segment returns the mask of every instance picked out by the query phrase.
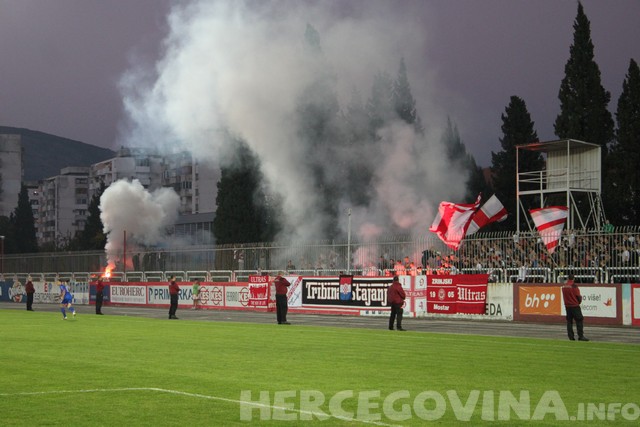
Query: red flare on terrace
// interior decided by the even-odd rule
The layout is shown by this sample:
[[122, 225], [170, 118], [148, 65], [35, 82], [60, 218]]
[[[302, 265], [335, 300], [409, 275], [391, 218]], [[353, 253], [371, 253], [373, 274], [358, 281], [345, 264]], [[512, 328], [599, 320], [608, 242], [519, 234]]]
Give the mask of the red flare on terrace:
[[115, 266], [110, 263], [109, 264], [105, 269], [103, 276], [103, 277], [108, 279], [109, 278], [111, 277], [111, 272], [114, 268]]

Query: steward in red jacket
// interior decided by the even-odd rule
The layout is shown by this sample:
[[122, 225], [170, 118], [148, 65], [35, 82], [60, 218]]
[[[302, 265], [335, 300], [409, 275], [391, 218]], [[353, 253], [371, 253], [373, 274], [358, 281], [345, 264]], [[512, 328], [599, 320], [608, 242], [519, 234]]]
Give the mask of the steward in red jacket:
[[31, 280], [31, 279], [30, 275], [25, 285], [26, 301], [26, 310], [29, 311], [33, 311], [32, 307], [34, 298], [35, 288]]
[[102, 315], [101, 309], [103, 304], [104, 296], [104, 288], [105, 286], [102, 280], [102, 276], [97, 279], [96, 286], [96, 304], [95, 309], [96, 315]]
[[403, 307], [406, 296], [405, 292], [400, 283], [397, 275], [393, 277], [393, 281], [387, 291], [387, 302], [391, 307], [389, 323], [389, 329], [394, 330], [394, 324], [397, 317], [397, 331], [405, 331], [402, 327]]
[[177, 284], [175, 276], [172, 276], [170, 279], [169, 288], [170, 300], [169, 319], [178, 319], [175, 314], [177, 310], [180, 289], [178, 284]]
[[288, 303], [288, 296], [287, 298], [288, 287], [290, 286], [290, 282], [282, 276], [285, 273], [281, 270], [272, 282], [275, 284], [276, 311], [278, 324], [291, 324], [287, 321]]
[[562, 294], [566, 312], [567, 330], [568, 336], [570, 340], [575, 340], [575, 337], [573, 329], [573, 320], [575, 319], [578, 336], [578, 341], [590, 341], [584, 336], [583, 329], [583, 316], [580, 305], [583, 299], [578, 286], [574, 283], [574, 274], [569, 274], [568, 279], [564, 286], [562, 288]]

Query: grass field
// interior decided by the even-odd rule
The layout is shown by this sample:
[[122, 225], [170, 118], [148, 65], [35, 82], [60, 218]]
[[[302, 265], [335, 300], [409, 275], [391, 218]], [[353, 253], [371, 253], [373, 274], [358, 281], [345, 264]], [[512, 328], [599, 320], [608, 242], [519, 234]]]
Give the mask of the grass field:
[[[173, 321], [121, 316], [83, 316], [63, 321], [59, 313], [0, 310], [0, 425], [313, 425], [423, 425], [431, 420], [441, 425], [458, 425], [468, 419], [467, 425], [497, 424], [506, 425], [602, 425], [637, 424], [640, 399], [640, 346], [630, 345], [420, 333], [377, 330], [192, 321]], [[593, 422], [559, 422], [567, 416]], [[249, 399], [255, 404], [240, 403]]]

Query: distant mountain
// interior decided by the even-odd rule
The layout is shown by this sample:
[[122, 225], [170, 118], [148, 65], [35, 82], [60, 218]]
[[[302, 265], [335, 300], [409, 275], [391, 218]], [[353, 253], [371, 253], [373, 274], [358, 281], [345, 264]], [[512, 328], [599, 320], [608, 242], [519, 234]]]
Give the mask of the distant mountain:
[[24, 181], [36, 181], [58, 175], [61, 169], [70, 166], [88, 166], [116, 156], [114, 151], [73, 140], [29, 129], [0, 126], [0, 134], [16, 134], [21, 135], [21, 141], [23, 149]]

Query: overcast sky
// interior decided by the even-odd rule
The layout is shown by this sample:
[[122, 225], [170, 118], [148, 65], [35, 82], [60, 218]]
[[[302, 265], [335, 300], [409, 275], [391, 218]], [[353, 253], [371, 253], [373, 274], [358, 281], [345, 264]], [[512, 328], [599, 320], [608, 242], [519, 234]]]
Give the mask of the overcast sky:
[[[122, 98], [118, 85], [123, 75], [135, 65], [152, 64], [162, 56], [162, 42], [168, 31], [166, 17], [174, 0], [0, 0], [0, 125], [29, 128], [113, 149], [120, 145], [119, 130], [124, 118]], [[419, 108], [427, 96], [430, 112], [434, 104], [457, 125], [464, 143], [482, 167], [490, 164], [490, 151], [500, 151], [501, 115], [513, 94], [525, 99], [541, 141], [554, 139], [553, 123], [559, 110], [557, 95], [572, 41], [577, 5], [576, 0], [437, 0], [411, 1], [395, 0], [391, 9], [395, 20], [402, 21], [402, 14], [418, 15], [425, 28], [422, 52], [401, 52], [407, 60], [409, 77], [423, 122], [429, 123], [427, 112]], [[584, 9], [591, 23], [591, 34], [595, 47], [595, 59], [601, 69], [603, 86], [613, 94], [610, 110], [614, 112], [630, 59], [640, 60], [640, 0], [583, 0]], [[359, 0], [314, 1], [338, 14], [356, 17], [368, 2]], [[398, 71], [394, 68], [386, 71], [393, 75]]]

